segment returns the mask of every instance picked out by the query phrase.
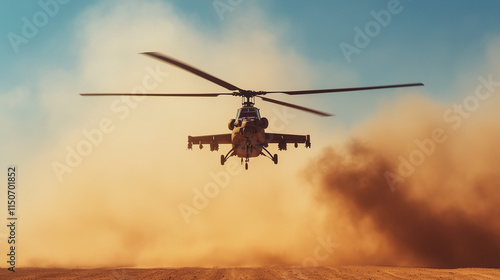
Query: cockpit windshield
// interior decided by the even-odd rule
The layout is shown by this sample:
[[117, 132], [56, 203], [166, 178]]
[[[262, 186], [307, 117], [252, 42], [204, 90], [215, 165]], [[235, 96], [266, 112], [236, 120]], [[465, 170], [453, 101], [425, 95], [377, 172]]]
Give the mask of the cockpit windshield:
[[238, 108], [236, 119], [238, 119], [244, 117], [249, 117], [247, 118], [254, 117], [260, 120], [260, 114], [258, 108], [252, 107], [243, 107], [239, 109]]

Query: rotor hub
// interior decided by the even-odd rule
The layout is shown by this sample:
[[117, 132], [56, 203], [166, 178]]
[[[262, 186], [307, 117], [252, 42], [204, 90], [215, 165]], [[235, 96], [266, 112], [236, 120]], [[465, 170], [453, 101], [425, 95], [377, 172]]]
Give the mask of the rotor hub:
[[268, 92], [262, 91], [244, 90], [240, 90], [236, 92], [233, 92], [233, 96], [241, 96], [242, 98], [242, 105], [245, 106], [253, 106], [255, 103], [255, 97], [260, 95], [264, 95]]

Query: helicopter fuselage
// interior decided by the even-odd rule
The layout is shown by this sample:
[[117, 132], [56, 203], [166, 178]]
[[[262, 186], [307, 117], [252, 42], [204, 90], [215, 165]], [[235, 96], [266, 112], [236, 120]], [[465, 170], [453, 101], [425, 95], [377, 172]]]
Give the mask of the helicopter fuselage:
[[250, 157], [256, 157], [260, 155], [262, 150], [262, 146], [266, 145], [265, 140], [265, 131], [261, 124], [260, 120], [253, 118], [247, 118], [246, 117], [238, 119], [232, 132], [232, 144], [234, 149], [234, 153], [236, 156], [245, 158]]
[[267, 147], [265, 129], [268, 125], [268, 122], [266, 118], [261, 118], [259, 112], [258, 108], [251, 106], [244, 106], [238, 110], [236, 118], [231, 120], [228, 127], [232, 131], [231, 136], [231, 140], [233, 148], [233, 155], [243, 158], [257, 157], [257, 156], [261, 155], [262, 147]]

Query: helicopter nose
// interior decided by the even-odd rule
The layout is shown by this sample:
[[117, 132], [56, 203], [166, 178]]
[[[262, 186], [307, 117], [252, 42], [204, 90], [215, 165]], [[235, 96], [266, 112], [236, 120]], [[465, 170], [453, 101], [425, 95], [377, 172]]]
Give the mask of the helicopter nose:
[[255, 126], [251, 125], [250, 126], [248, 122], [242, 129], [242, 134], [247, 135], [251, 134], [256, 132]]

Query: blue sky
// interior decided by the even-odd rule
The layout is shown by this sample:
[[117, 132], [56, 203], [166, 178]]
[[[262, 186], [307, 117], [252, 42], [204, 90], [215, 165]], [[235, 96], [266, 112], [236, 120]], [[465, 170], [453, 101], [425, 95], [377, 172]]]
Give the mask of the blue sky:
[[[401, 82], [421, 80], [425, 80], [430, 88], [446, 89], [448, 84], [453, 81], [462, 64], [481, 60], [487, 40], [500, 32], [500, 26], [496, 17], [500, 6], [498, 1], [459, 1], [413, 1], [401, 0], [403, 12], [392, 17], [391, 21], [360, 55], [354, 55], [352, 63], [347, 63], [339, 47], [340, 42], [352, 42], [355, 26], [362, 27], [373, 19], [369, 11], [378, 11], [386, 8], [388, 1], [332, 1], [274, 1], [243, 1], [230, 12], [225, 13], [225, 21], [220, 21], [211, 1], [188, 1], [172, 1], [177, 11], [188, 20], [192, 20], [203, 30], [217, 34], [218, 30], [232, 21], [247, 9], [256, 5], [272, 20], [287, 25], [288, 31], [285, 38], [280, 38], [302, 55], [313, 61], [334, 63], [347, 71], [355, 72], [365, 84]], [[1, 83], [4, 89], [12, 88], [21, 83], [29, 83], [30, 79], [25, 75], [55, 64], [71, 65], [71, 57], [74, 53], [73, 44], [75, 37], [73, 26], [73, 21], [83, 10], [94, 5], [97, 1], [72, 1], [60, 7], [61, 11], [49, 21], [27, 45], [21, 45], [19, 54], [15, 54], [7, 37], [8, 32], [19, 33], [23, 24], [21, 17], [31, 18], [41, 8], [37, 1], [3, 1], [1, 10], [2, 24], [0, 30], [3, 38], [0, 48], [1, 61], [10, 67], [1, 67]], [[382, 55], [373, 56], [383, 49], [388, 51]], [[401, 79], [401, 74], [405, 74], [406, 78]]]

